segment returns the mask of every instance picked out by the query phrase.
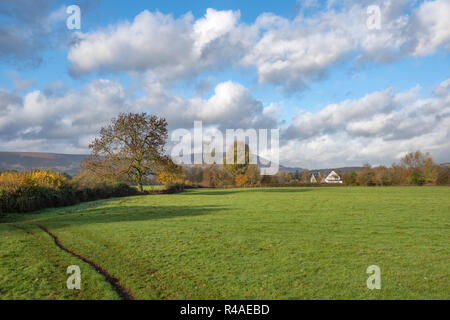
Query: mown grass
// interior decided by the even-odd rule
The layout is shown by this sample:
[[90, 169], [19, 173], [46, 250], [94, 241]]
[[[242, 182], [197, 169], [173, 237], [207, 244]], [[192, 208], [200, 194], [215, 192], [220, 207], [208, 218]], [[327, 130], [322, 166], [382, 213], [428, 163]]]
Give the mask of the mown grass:
[[[180, 194], [141, 196], [85, 203], [71, 207], [45, 210], [35, 214], [9, 215], [3, 217], [0, 232], [5, 241], [0, 249], [0, 298], [73, 299], [117, 298], [110, 286], [87, 265], [56, 247], [50, 237], [36, 227], [41, 224], [58, 236], [66, 246], [95, 261], [117, 278], [139, 299], [448, 299], [450, 290], [449, 277], [450, 189], [446, 187], [397, 187], [375, 188], [343, 187], [337, 188], [209, 189], [189, 190]], [[65, 289], [66, 269], [69, 264], [78, 264], [82, 270], [82, 291], [76, 292]], [[370, 291], [366, 286], [368, 265], [377, 265], [381, 267], [382, 289]], [[23, 229], [30, 230], [33, 234], [25, 233]]]

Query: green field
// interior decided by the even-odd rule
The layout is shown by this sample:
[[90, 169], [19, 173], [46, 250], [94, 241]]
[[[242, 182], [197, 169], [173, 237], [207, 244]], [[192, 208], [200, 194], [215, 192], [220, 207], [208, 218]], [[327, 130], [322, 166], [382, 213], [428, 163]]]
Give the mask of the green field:
[[[384, 188], [340, 187], [334, 188], [211, 189], [190, 190], [180, 194], [139, 196], [86, 203], [71, 207], [45, 210], [38, 213], [3, 216], [0, 225], [1, 242], [0, 253], [0, 299], [115, 299], [120, 298], [110, 284], [88, 264], [57, 247], [52, 238], [38, 226], [46, 227], [69, 249], [95, 262], [115, 277], [138, 299], [450, 299], [449, 269], [450, 265], [450, 187], [388, 187]], [[82, 270], [82, 290], [74, 291], [66, 289], [66, 267], [77, 264]], [[368, 290], [366, 268], [376, 264], [381, 268], [382, 290]]]

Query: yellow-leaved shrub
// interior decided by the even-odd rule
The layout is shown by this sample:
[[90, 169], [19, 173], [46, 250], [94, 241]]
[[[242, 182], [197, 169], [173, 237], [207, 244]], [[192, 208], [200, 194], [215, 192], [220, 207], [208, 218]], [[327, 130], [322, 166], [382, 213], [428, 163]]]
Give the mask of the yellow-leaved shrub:
[[39, 210], [45, 208], [72, 205], [80, 202], [115, 197], [133, 195], [137, 193], [137, 190], [125, 184], [97, 184], [89, 187], [80, 185], [69, 180], [66, 175], [48, 170], [33, 170], [25, 172], [4, 172], [0, 174], [0, 213], [5, 213], [26, 212]]

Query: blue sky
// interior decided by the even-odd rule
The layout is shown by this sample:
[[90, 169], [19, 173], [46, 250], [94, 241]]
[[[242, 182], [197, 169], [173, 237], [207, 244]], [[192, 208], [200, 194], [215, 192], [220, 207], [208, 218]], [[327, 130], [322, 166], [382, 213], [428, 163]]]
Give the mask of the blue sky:
[[[5, 98], [0, 111], [0, 150], [84, 153], [90, 140], [103, 122], [122, 111], [148, 111], [168, 118], [171, 129], [186, 127], [196, 119], [221, 129], [236, 125], [246, 128], [280, 128], [282, 137], [281, 163], [305, 167], [359, 165], [366, 161], [376, 164], [390, 164], [406, 152], [418, 149], [431, 152], [438, 161], [449, 162], [447, 81], [450, 77], [450, 61], [449, 0], [419, 1], [313, 1], [123, 1], [119, 0], [87, 1], [37, 0], [38, 7], [27, 6], [31, 2], [5, 0], [0, 6], [0, 28], [7, 36], [0, 40], [0, 92]], [[81, 8], [81, 30], [67, 30], [65, 7], [77, 3]], [[381, 24], [378, 30], [368, 30], [366, 8], [376, 4], [380, 10]], [[92, 115], [99, 123], [94, 123], [82, 104], [92, 104]], [[68, 137], [64, 132], [73, 132], [72, 138]]]

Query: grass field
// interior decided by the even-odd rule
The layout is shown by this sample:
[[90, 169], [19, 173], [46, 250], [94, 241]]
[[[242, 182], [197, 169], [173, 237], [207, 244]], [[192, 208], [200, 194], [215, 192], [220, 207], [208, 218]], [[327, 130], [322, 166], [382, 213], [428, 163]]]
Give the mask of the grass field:
[[[208, 189], [190, 190], [180, 194], [141, 196], [85, 203], [71, 207], [45, 210], [38, 213], [3, 216], [0, 228], [2, 243], [0, 249], [0, 299], [119, 299], [118, 295], [109, 283], [88, 264], [57, 247], [52, 238], [38, 226], [44, 227], [59, 238], [66, 247], [102, 266], [138, 299], [446, 299], [450, 298], [449, 268], [450, 264], [450, 187], [397, 187], [375, 188], [343, 187], [337, 188]], [[79, 265], [82, 273], [82, 290], [74, 291], [66, 289], [66, 268], [70, 265]], [[366, 268], [377, 264], [381, 269], [382, 290], [368, 290]]]

